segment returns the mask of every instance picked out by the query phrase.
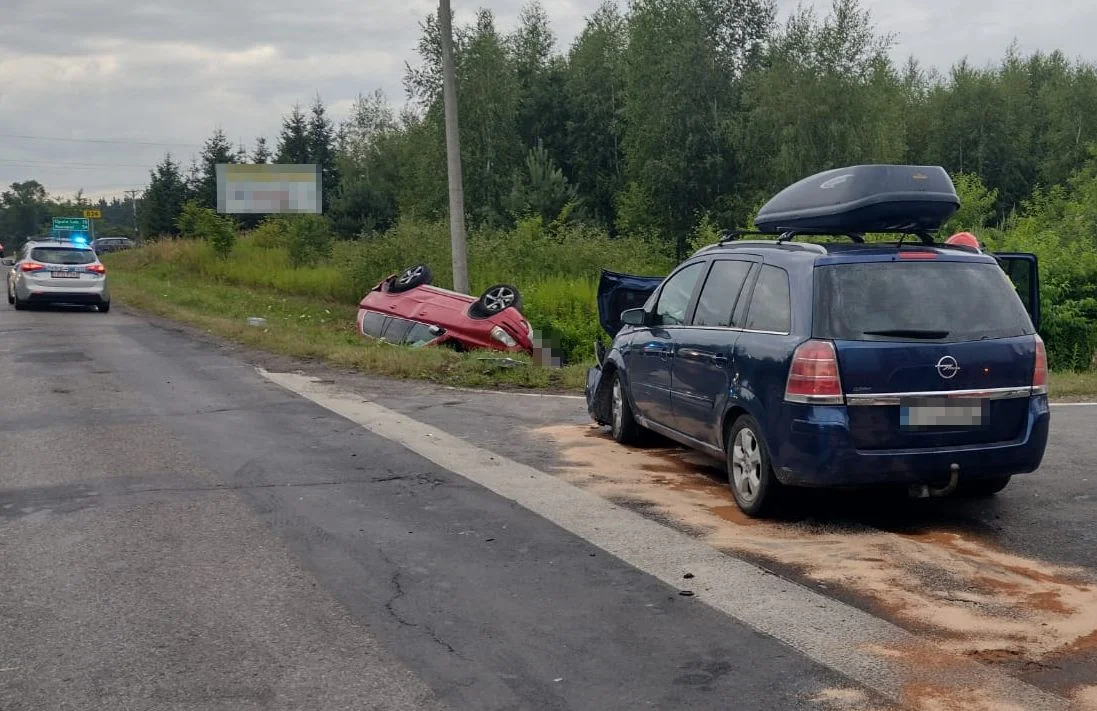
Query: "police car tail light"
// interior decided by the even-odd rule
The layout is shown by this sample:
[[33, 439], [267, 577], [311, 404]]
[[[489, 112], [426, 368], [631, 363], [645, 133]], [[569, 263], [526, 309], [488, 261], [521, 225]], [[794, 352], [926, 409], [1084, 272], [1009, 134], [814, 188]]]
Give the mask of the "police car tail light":
[[800, 345], [794, 353], [786, 387], [785, 401], [808, 404], [844, 404], [844, 396], [839, 373], [838, 361], [834, 345], [828, 341], [811, 340]]
[[104, 265], [100, 264], [91, 264], [86, 267], [87, 271], [102, 275], [106, 273], [106, 269]]
[[1040, 336], [1036, 334], [1035, 339], [1036, 350], [1035, 363], [1032, 384], [1032, 390], [1033, 394], [1048, 394], [1048, 368], [1046, 351], [1044, 343]]
[[25, 262], [20, 265], [20, 270], [24, 272], [33, 272], [45, 270], [45, 266], [39, 263], [35, 262]]

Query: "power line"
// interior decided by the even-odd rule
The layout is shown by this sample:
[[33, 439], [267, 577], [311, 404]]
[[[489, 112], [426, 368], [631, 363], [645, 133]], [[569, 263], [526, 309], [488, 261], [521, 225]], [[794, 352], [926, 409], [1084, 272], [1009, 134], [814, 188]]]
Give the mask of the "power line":
[[42, 161], [31, 159], [22, 160], [18, 159], [0, 159], [0, 165], [11, 165], [25, 167], [62, 168], [138, 168], [151, 169], [152, 165], [146, 164], [97, 163], [89, 162], [64, 162]]
[[134, 145], [142, 145], [166, 147], [187, 147], [202, 148], [201, 144], [184, 142], [150, 141], [123, 139], [85, 138], [58, 137], [0, 133], [0, 138], [24, 140], [53, 141], [87, 143]]

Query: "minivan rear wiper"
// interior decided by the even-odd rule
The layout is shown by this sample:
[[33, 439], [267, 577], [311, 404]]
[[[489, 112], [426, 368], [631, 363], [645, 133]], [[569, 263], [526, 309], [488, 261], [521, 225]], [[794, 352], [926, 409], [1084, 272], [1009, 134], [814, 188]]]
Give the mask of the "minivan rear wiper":
[[945, 338], [951, 332], [943, 330], [896, 329], [888, 330], [864, 331], [865, 335], [903, 338], [934, 340]]

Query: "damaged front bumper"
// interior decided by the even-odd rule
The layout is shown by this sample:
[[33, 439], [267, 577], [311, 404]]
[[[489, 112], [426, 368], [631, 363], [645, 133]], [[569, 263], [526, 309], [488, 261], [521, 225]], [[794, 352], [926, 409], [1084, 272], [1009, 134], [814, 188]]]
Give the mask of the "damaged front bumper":
[[610, 414], [611, 404], [608, 390], [603, 385], [603, 366], [605, 362], [606, 350], [604, 344], [600, 341], [595, 341], [596, 365], [588, 369], [585, 391], [588, 412], [593, 420], [600, 425], [610, 424]]
[[608, 398], [601, 387], [603, 372], [602, 368], [599, 364], [588, 369], [585, 391], [588, 412], [593, 420], [600, 425], [609, 424], [609, 415]]

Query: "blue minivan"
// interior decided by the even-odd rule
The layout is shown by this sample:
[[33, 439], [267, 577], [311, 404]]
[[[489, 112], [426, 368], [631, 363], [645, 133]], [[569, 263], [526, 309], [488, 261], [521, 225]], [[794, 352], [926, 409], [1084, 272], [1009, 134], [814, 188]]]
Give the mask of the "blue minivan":
[[[837, 487], [903, 483], [922, 496], [962, 492], [988, 496], [1005, 488], [1012, 476], [1037, 470], [1045, 451], [1050, 420], [1045, 347], [1038, 334], [1039, 284], [1035, 255], [985, 253], [976, 248], [936, 242], [933, 235], [960, 205], [948, 173], [937, 167], [873, 165], [828, 171], [788, 187], [763, 207], [755, 221], [761, 240], [738, 232], [694, 254], [664, 279], [603, 272], [598, 307], [613, 346], [598, 348], [598, 365], [589, 371], [586, 391], [589, 414], [621, 443], [635, 442], [648, 430], [725, 460], [734, 499], [746, 514], [760, 517], [775, 508], [787, 487]], [[866, 240], [866, 234], [896, 234], [895, 241]]]

